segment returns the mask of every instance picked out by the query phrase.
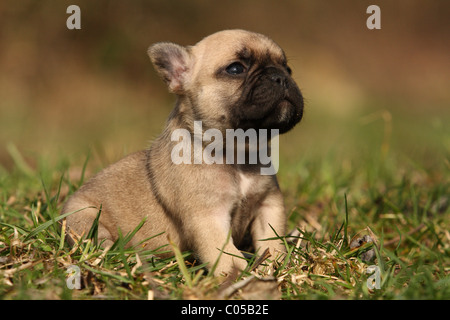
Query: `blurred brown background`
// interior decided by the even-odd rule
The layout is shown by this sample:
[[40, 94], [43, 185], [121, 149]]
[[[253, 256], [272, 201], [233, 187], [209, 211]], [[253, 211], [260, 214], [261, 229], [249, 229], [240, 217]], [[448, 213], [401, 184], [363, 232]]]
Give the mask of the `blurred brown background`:
[[[77, 164], [81, 164], [89, 148], [94, 148], [106, 164], [129, 152], [147, 147], [151, 139], [160, 132], [174, 100], [157, 77], [146, 54], [149, 45], [158, 41], [170, 41], [185, 45], [194, 44], [206, 35], [226, 28], [241, 28], [267, 34], [285, 49], [296, 79], [307, 101], [304, 123], [295, 131], [299, 137], [292, 140], [313, 148], [320, 140], [326, 146], [338, 143], [335, 133], [349, 126], [358, 129], [357, 119], [377, 119], [377, 113], [387, 111], [393, 120], [393, 131], [413, 146], [428, 130], [449, 134], [446, 126], [450, 116], [450, 0], [361, 0], [319, 1], [315, 0], [257, 1], [162, 1], [129, 1], [81, 0], [65, 1], [1, 0], [0, 5], [0, 166], [10, 168], [13, 162], [8, 148], [13, 144], [30, 162], [39, 157], [72, 157]], [[366, 9], [371, 3], [381, 7], [381, 30], [368, 30]], [[81, 9], [81, 30], [68, 30], [66, 7], [76, 3]], [[449, 147], [449, 136], [442, 136], [442, 141], [436, 141], [436, 149]], [[343, 123], [331, 131], [327, 124]]]

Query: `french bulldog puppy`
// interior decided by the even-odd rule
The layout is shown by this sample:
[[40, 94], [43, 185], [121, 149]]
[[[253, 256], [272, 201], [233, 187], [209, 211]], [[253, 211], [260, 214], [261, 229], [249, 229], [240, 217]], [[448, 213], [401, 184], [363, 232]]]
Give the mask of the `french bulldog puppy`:
[[[275, 174], [263, 175], [260, 169], [265, 166], [259, 161], [241, 163], [225, 161], [225, 153], [230, 150], [230, 141], [220, 141], [220, 132], [225, 138], [227, 130], [254, 130], [263, 143], [265, 148], [270, 148], [270, 137], [263, 141], [259, 137], [266, 131], [282, 133], [289, 131], [301, 120], [303, 113], [303, 96], [292, 78], [285, 54], [277, 44], [266, 36], [243, 30], [225, 30], [208, 36], [193, 46], [186, 47], [167, 42], [157, 43], [148, 48], [148, 54], [156, 70], [177, 98], [176, 104], [167, 121], [165, 128], [149, 149], [132, 154], [106, 168], [92, 178], [70, 197], [63, 208], [62, 214], [80, 210], [67, 217], [67, 226], [79, 235], [87, 233], [101, 208], [97, 237], [106, 246], [118, 239], [118, 229], [124, 235], [131, 231], [145, 218], [145, 223], [131, 241], [131, 246], [142, 242], [148, 249], [155, 249], [168, 243], [168, 237], [164, 235], [145, 240], [163, 231], [182, 250], [192, 250], [198, 259], [207, 264], [210, 270], [215, 263], [214, 275], [230, 273], [235, 268], [243, 271], [247, 264], [238, 248], [247, 231], [251, 236], [254, 248], [261, 254], [267, 247], [274, 256], [285, 250], [281, 240], [272, 238], [285, 235], [286, 218], [283, 200]], [[205, 151], [210, 141], [201, 136], [210, 129], [214, 129], [216, 146], [223, 146], [223, 151], [217, 148], [209, 155], [217, 161], [199, 161], [195, 148]], [[180, 146], [180, 136], [174, 136], [175, 132], [190, 133], [184, 142], [195, 147], [183, 149], [190, 161], [175, 164], [173, 158]], [[249, 142], [246, 140], [231, 151], [243, 150], [249, 155]], [[236, 159], [236, 153], [229, 158]]]

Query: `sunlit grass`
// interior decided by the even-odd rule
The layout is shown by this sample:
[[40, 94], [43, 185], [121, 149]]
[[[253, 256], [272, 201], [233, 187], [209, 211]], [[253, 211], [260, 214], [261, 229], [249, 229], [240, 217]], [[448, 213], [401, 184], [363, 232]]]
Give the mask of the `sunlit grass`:
[[[152, 252], [140, 246], [129, 248], [125, 245], [133, 234], [122, 235], [112, 248], [103, 249], [95, 239], [95, 224], [85, 239], [78, 239], [72, 248], [67, 243], [65, 225], [59, 214], [63, 201], [80, 186], [87, 172], [98, 170], [98, 155], [95, 150], [83, 159], [72, 161], [66, 158], [38, 159], [36, 167], [29, 165], [12, 143], [7, 149], [15, 164], [12, 170], [0, 169], [0, 298], [5, 299], [236, 299], [253, 298], [292, 299], [450, 299], [449, 256], [449, 209], [450, 203], [448, 150], [445, 144], [447, 129], [437, 126], [433, 127], [433, 120], [411, 122], [391, 115], [391, 120], [384, 113], [365, 115], [344, 121], [318, 115], [313, 112], [299, 128], [281, 139], [281, 157], [279, 179], [287, 207], [289, 236], [279, 238], [286, 246], [286, 257], [269, 257], [263, 261], [249, 256], [249, 268], [232, 281], [223, 281], [208, 274], [202, 265], [191, 259], [189, 252], [180, 252], [172, 244]], [[67, 269], [74, 265], [80, 268], [81, 289], [69, 289]], [[369, 229], [376, 241], [351, 248], [352, 241]], [[422, 130], [426, 135], [415, 141], [401, 141], [401, 137], [407, 134], [402, 128], [417, 130], [410, 135], [417, 138]], [[380, 288], [371, 288], [369, 284], [375, 265]], [[162, 251], [176, 252], [174, 258], [161, 259], [156, 255]], [[362, 254], [373, 249], [374, 260], [362, 261]], [[250, 271], [255, 264], [259, 265], [255, 272]]]

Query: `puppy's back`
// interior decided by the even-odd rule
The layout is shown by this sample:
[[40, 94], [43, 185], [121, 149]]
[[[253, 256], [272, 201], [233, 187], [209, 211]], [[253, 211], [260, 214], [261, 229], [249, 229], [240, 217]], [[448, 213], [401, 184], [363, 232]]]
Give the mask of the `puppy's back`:
[[[145, 150], [132, 154], [109, 166], [94, 176], [75, 193], [69, 199], [62, 210], [62, 214], [84, 209], [67, 217], [67, 226], [79, 235], [87, 233], [101, 208], [99, 231], [98, 237], [114, 242], [118, 236], [118, 226], [122, 227], [121, 232], [124, 236], [130, 232], [145, 218], [146, 222], [133, 239], [131, 245], [164, 231], [174, 234], [172, 225], [153, 195], [146, 167], [149, 150]], [[160, 240], [156, 239], [152, 240], [152, 247], [157, 247], [166, 243], [166, 236], [162, 236]]]

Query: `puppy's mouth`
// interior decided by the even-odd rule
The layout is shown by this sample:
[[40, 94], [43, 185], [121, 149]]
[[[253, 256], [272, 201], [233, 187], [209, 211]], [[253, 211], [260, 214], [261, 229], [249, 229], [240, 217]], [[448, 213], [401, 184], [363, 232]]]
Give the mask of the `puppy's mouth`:
[[288, 131], [293, 128], [296, 124], [300, 122], [303, 116], [303, 99], [300, 94], [300, 98], [293, 101], [290, 97], [286, 97], [277, 103], [276, 104], [270, 113], [266, 115], [262, 122], [262, 126], [272, 129], [279, 129], [280, 133], [284, 133]]
[[274, 108], [278, 109], [278, 120], [281, 122], [288, 121], [291, 114], [291, 109], [294, 108], [294, 104], [288, 99], [283, 99], [282, 101], [278, 103], [278, 105]]
[[285, 132], [289, 130], [301, 120], [303, 115], [303, 98], [297, 86], [293, 85], [282, 93], [280, 92], [277, 98], [274, 94], [272, 103], [269, 102], [265, 105], [260, 105], [258, 111], [260, 118], [260, 125], [265, 128], [276, 129]]
[[242, 98], [233, 109], [234, 127], [244, 129], [277, 129], [282, 133], [290, 130], [302, 119], [303, 113], [303, 97], [298, 87], [291, 77], [279, 71], [272, 68], [269, 73], [263, 73], [249, 82], [243, 92]]
[[285, 133], [294, 127], [302, 119], [303, 113], [303, 98], [294, 100], [288, 97], [285, 97], [274, 102], [263, 105], [259, 104], [252, 104], [245, 107], [246, 109], [245, 116], [240, 119], [238, 127], [244, 129], [278, 129], [280, 133]]

